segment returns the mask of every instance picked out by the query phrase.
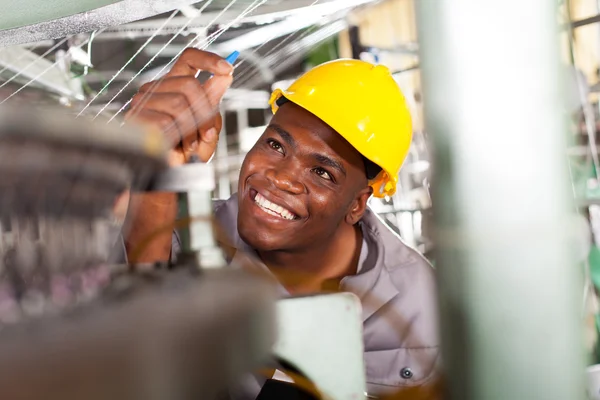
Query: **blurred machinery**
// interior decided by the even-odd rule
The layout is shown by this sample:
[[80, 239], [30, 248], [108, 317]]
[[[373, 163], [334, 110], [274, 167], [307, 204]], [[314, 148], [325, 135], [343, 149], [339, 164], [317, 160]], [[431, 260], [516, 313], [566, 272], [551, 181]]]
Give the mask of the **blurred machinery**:
[[[2, 242], [0, 272], [0, 398], [15, 399], [173, 399], [214, 398], [241, 374], [257, 367], [269, 357], [274, 340], [274, 294], [269, 285], [242, 272], [225, 269], [202, 271], [196, 259], [211, 267], [217, 267], [211, 230], [201, 232], [202, 241], [191, 240], [200, 257], [174, 266], [169, 270], [157, 266], [144, 270], [108, 264], [108, 256], [121, 228], [111, 225], [110, 212], [117, 196], [125, 190], [145, 190], [152, 177], [156, 185], [180, 183], [187, 172], [166, 170], [166, 152], [160, 133], [118, 128], [73, 119], [62, 110], [16, 109], [4, 107], [0, 112], [0, 198], [2, 214]], [[196, 185], [188, 184], [187, 191], [210, 195], [212, 178], [205, 173]], [[179, 179], [164, 179], [166, 171], [171, 178], [179, 173]], [[210, 208], [203, 217], [210, 218]]]

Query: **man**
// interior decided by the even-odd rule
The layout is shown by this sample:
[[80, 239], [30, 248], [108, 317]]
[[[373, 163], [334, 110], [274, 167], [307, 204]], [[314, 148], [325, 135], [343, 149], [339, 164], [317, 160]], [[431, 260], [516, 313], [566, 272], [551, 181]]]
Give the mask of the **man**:
[[[433, 270], [423, 257], [403, 243], [366, 205], [371, 195], [383, 196], [394, 194], [399, 169], [407, 153], [411, 138], [410, 116], [403, 97], [387, 68], [356, 60], [340, 60], [316, 67], [300, 78], [286, 91], [277, 90], [270, 100], [275, 114], [265, 132], [247, 155], [240, 171], [238, 194], [216, 206], [216, 217], [234, 250], [230, 261], [250, 261], [279, 280], [284, 291], [295, 296], [332, 289], [353, 292], [362, 300], [363, 310], [366, 374], [370, 393], [380, 393], [391, 389], [427, 385], [436, 377], [439, 356], [434, 278]], [[162, 128], [173, 147], [171, 162], [176, 166], [193, 156], [207, 162], [214, 153], [222, 122], [218, 110], [221, 99], [232, 81], [233, 67], [214, 54], [188, 49], [159, 84], [145, 84], [134, 98], [128, 118]], [[129, 251], [156, 229], [174, 220], [177, 212], [174, 194], [132, 195], [131, 205], [137, 211], [131, 216], [132, 228], [125, 245]], [[132, 262], [149, 262], [168, 259], [173, 247], [171, 234], [160, 237]], [[199, 69], [215, 75], [203, 85], [194, 77]]]

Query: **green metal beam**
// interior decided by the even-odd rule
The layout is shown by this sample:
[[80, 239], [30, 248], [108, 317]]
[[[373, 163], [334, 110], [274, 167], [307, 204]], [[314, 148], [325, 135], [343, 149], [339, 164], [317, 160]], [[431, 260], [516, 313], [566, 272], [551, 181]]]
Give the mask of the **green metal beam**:
[[40, 23], [93, 10], [97, 8], [116, 3], [122, 0], [42, 0], [2, 0], [2, 11], [0, 14], [0, 30], [9, 29]]

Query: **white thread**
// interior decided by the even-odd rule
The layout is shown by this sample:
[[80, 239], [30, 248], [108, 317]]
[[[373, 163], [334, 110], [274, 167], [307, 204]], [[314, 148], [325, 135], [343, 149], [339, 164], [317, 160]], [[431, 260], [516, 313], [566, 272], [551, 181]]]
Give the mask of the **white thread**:
[[[192, 18], [182, 26], [176, 34], [148, 61], [114, 96], [110, 99], [108, 103], [103, 106], [93, 119], [95, 119], [125, 90], [164, 50], [171, 43], [186, 29], [188, 25], [201, 15], [205, 8], [211, 4], [213, 0], [208, 0], [199, 11], [197, 16]], [[234, 4], [238, 0], [232, 0], [229, 6], [222, 11], [217, 17], [218, 18], [229, 7]], [[109, 121], [115, 118], [113, 116]]]
[[[0, 102], [0, 105], [4, 103], [17, 94], [36, 81], [42, 76], [53, 68], [57, 65], [58, 65], [59, 61], [56, 61], [36, 76], [29, 81], [24, 85], [9, 96], [7, 98]], [[85, 45], [89, 42], [90, 38], [89, 38], [85, 40], [85, 41], [78, 45], [73, 47], [79, 48]], [[99, 31], [96, 33], [99, 34], [105, 30], [103, 29]]]
[[[71, 38], [72, 37], [67, 37], [57, 43], [41, 55], [39, 56], [22, 69], [16, 74], [2, 84], [0, 87], [1, 88], [11, 82], [32, 66], [41, 59], [42, 59], [47, 55]], [[3, 72], [6, 68], [2, 70], [1, 72]]]
[[178, 9], [170, 15], [156, 31], [153, 35], [148, 38], [147, 40], [138, 50], [117, 72], [104, 86], [86, 105], [77, 115], [76, 117], [80, 117], [85, 111], [110, 85], [125, 69], [149, 44], [175, 16], [178, 12]]

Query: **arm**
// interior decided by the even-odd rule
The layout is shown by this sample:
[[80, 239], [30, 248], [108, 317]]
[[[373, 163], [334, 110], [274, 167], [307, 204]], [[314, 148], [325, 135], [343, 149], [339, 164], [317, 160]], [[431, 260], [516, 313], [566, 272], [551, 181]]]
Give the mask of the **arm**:
[[[126, 121], [161, 128], [172, 149], [169, 156], [169, 165], [176, 166], [185, 163], [192, 155], [196, 155], [202, 162], [207, 162], [214, 153], [222, 125], [222, 121], [219, 111], [219, 105], [224, 94], [231, 84], [233, 68], [218, 55], [194, 49], [187, 49], [163, 79], [143, 85], [131, 104], [131, 109], [126, 116]], [[176, 217], [177, 210], [176, 195], [172, 193], [132, 193], [130, 197], [127, 220], [128, 231], [125, 236], [125, 245], [130, 263], [142, 263], [168, 260], [171, 249], [171, 229]], [[215, 76], [203, 85], [195, 77], [198, 70], [210, 71]], [[147, 241], [159, 229], [162, 233]]]
[[173, 228], [167, 229], [149, 240], [149, 237], [162, 228], [169, 225], [173, 226], [176, 216], [177, 209], [176, 202], [176, 195], [172, 193], [156, 193], [148, 194], [134, 193], [130, 195], [127, 227], [129, 227], [124, 238], [129, 263], [146, 263], [169, 260], [171, 249], [172, 232]]

